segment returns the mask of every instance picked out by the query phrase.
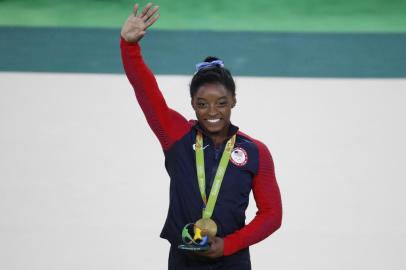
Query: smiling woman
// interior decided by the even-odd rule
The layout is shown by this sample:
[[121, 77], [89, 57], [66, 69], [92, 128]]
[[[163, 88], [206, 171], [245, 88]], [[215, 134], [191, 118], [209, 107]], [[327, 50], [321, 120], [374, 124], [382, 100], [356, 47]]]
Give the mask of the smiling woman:
[[[244, 134], [231, 122], [231, 110], [236, 104], [234, 80], [222, 61], [216, 58], [209, 57], [197, 65], [197, 70], [190, 83], [191, 104], [196, 114], [197, 120], [188, 121], [176, 111], [168, 107], [153, 74], [143, 60], [139, 40], [145, 35], [145, 31], [159, 18], [158, 11], [159, 7], [149, 4], [139, 13], [137, 4], [121, 29], [121, 49], [123, 65], [127, 76], [134, 89], [138, 101], [151, 128], [160, 141], [165, 154], [165, 165], [171, 181], [169, 212], [160, 237], [167, 239], [171, 245], [169, 260], [169, 269], [211, 269], [215, 268], [241, 270], [251, 269], [249, 246], [261, 241], [273, 233], [281, 226], [282, 212], [280, 193], [275, 177], [273, 161], [270, 153], [263, 143]], [[256, 216], [249, 224], [245, 225], [245, 212], [248, 206], [251, 189], [258, 208]], [[193, 227], [192, 232], [186, 229]]]
[[211, 137], [217, 147], [227, 136], [230, 124], [231, 109], [235, 106], [236, 101], [235, 97], [222, 84], [206, 83], [199, 87], [196, 93], [192, 98], [192, 105], [195, 111], [198, 121], [202, 126], [205, 131], [211, 134]]
[[212, 57], [207, 57], [204, 62], [197, 65], [197, 70], [190, 85], [191, 102], [197, 118], [203, 129], [210, 134], [215, 146], [219, 146], [227, 136], [230, 125], [231, 109], [236, 105], [235, 90], [235, 84], [230, 72], [224, 67], [224, 63], [219, 59]]

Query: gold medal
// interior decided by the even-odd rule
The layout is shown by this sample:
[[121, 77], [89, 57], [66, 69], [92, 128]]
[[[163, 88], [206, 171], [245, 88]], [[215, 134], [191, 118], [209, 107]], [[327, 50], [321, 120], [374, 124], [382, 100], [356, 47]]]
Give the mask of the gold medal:
[[212, 219], [208, 218], [201, 218], [203, 219], [199, 219], [195, 224], [196, 227], [200, 228], [202, 232], [200, 233], [203, 235], [209, 235], [207, 236], [212, 237], [216, 236], [217, 230], [217, 226], [215, 222]]

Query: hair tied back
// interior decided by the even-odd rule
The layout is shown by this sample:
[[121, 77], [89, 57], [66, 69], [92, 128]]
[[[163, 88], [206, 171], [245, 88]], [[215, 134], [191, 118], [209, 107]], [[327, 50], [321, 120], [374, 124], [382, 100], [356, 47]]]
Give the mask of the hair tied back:
[[208, 62], [203, 62], [196, 64], [196, 73], [203, 69], [216, 67], [220, 67], [223, 68], [224, 66], [224, 62], [221, 60], [216, 60]]

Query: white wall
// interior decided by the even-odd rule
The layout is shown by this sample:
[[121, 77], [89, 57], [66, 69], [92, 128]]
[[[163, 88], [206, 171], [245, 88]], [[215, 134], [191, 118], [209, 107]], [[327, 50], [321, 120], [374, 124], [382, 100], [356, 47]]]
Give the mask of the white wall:
[[[159, 144], [146, 124], [125, 76], [118, 75], [95, 75], [24, 73], [0, 73], [0, 269], [14, 270], [115, 269], [166, 269], [169, 244], [158, 237], [168, 208], [168, 179], [163, 164], [163, 155]], [[277, 175], [283, 198], [284, 216], [282, 228], [269, 238], [251, 248], [253, 269], [320, 269], [405, 269], [404, 245], [406, 241], [405, 184], [406, 121], [406, 80], [289, 79], [248, 78], [237, 78], [238, 105], [233, 113], [233, 122], [245, 132], [265, 142], [273, 154]], [[189, 118], [193, 117], [188, 95], [189, 76], [160, 76], [159, 81], [169, 104]], [[251, 219], [256, 211], [253, 199], [248, 214]]]

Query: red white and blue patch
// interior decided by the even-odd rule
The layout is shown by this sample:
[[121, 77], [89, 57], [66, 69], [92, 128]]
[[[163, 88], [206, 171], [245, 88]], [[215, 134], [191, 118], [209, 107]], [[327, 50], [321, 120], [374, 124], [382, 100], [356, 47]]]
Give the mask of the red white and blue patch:
[[233, 164], [240, 167], [246, 165], [248, 161], [248, 155], [245, 149], [244, 149], [240, 147], [235, 147], [231, 154], [231, 158], [230, 159]]

